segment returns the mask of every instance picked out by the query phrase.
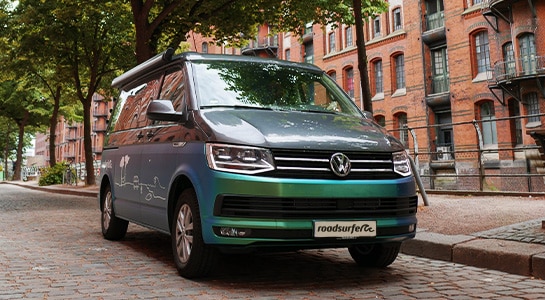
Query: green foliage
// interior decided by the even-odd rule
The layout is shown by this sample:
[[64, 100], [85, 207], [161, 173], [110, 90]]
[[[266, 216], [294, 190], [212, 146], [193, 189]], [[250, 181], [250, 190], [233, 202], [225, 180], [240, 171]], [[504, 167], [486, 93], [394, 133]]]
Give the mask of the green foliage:
[[41, 174], [38, 182], [39, 186], [45, 186], [57, 184], [62, 184], [63, 182], [63, 177], [66, 170], [66, 168], [67, 164], [63, 162], [59, 162], [53, 166], [44, 168], [41, 172]]

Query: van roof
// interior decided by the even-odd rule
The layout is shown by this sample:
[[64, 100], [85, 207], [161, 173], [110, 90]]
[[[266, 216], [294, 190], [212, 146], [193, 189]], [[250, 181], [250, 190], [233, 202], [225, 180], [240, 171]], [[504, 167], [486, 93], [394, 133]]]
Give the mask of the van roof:
[[269, 64], [274, 64], [294, 68], [301, 68], [313, 72], [323, 72], [320, 68], [312, 64], [295, 62], [277, 59], [275, 58], [265, 58], [252, 56], [240, 55], [208, 54], [193, 52], [184, 52], [174, 56], [174, 50], [170, 48], [165, 51], [153, 57], [129, 70], [123, 74], [115, 78], [112, 82], [112, 87], [119, 88], [123, 87], [153, 71], [157, 70], [163, 66], [176, 62], [191, 61], [219, 61], [242, 62], [251, 62]]

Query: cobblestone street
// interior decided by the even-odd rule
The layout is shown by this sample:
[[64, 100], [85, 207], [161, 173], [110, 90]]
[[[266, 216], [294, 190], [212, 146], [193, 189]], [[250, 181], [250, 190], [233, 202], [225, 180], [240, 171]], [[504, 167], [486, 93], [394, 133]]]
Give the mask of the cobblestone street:
[[205, 279], [190, 281], [178, 276], [171, 255], [169, 237], [131, 224], [126, 238], [118, 242], [105, 241], [100, 233], [99, 214], [96, 198], [64, 195], [35, 191], [11, 185], [0, 185], [0, 216], [2, 220], [0, 234], [0, 299], [86, 299], [150, 299], [154, 298], [191, 299], [472, 299], [476, 298], [497, 299], [545, 299], [545, 281], [500, 272], [405, 255], [401, 255], [391, 267], [383, 270], [358, 268], [345, 249], [302, 251], [295, 253], [226, 256], [212, 275]]

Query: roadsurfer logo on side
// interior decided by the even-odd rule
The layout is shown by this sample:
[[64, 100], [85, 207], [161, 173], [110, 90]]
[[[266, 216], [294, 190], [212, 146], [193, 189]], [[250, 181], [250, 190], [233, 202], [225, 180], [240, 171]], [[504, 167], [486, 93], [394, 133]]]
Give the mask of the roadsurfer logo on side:
[[314, 237], [329, 237], [344, 238], [367, 237], [376, 237], [376, 221], [341, 221], [337, 222], [325, 221], [320, 222], [316, 221], [314, 225]]

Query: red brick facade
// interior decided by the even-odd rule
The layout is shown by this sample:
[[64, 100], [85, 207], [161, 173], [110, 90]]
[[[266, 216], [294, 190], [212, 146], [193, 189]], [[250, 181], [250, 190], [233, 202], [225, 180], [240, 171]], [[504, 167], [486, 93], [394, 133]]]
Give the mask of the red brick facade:
[[[427, 188], [438, 189], [523, 191], [545, 191], [544, 178], [535, 174], [542, 168], [532, 160], [538, 153], [536, 142], [530, 133], [539, 134], [543, 118], [539, 114], [545, 112], [545, 43], [545, 27], [539, 26], [538, 16], [545, 16], [545, 1], [488, 0], [461, 0], [455, 1], [433, 0], [390, 0], [390, 10], [375, 19], [368, 19], [364, 27], [373, 110], [375, 118], [405, 143], [417, 163]], [[362, 107], [360, 79], [357, 63], [355, 27], [309, 25], [303, 37], [288, 33], [278, 35], [277, 58], [312, 62], [336, 78], [337, 82], [351, 95], [358, 106]], [[267, 40], [267, 27], [263, 26], [256, 41]], [[412, 132], [403, 131], [405, 123]], [[534, 175], [527, 177], [518, 175], [530, 173]]]

